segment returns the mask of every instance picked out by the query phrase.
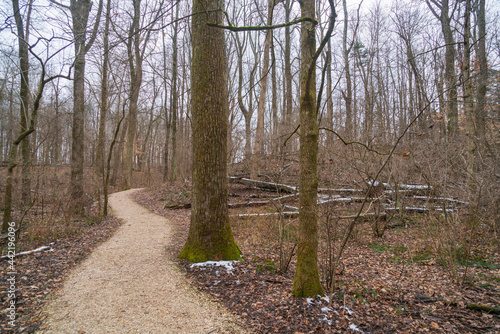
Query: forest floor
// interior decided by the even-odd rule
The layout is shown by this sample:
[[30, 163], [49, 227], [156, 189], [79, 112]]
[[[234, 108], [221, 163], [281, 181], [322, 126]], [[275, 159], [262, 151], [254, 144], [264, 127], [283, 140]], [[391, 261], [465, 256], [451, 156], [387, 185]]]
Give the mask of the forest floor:
[[[481, 245], [481, 259], [455, 270], [456, 277], [462, 284], [452, 281], [454, 276], [446, 270], [439, 260], [420, 239], [421, 230], [417, 221], [405, 226], [394, 226], [388, 229], [383, 238], [372, 238], [369, 225], [358, 228], [355, 237], [349, 243], [342, 260], [343, 268], [338, 273], [338, 287], [329, 305], [327, 297], [321, 296], [311, 299], [295, 299], [291, 293], [295, 268], [295, 255], [291, 260], [288, 270], [284, 273], [279, 270], [279, 243], [272, 218], [238, 219], [233, 216], [237, 213], [256, 212], [253, 208], [230, 210], [233, 233], [243, 253], [244, 260], [233, 264], [232, 270], [216, 266], [193, 267], [183, 261], [178, 261], [179, 265], [194, 281], [199, 290], [209, 293], [245, 320], [250, 328], [260, 333], [341, 333], [350, 332], [379, 333], [410, 333], [421, 332], [444, 333], [500, 333], [500, 315], [468, 309], [473, 304], [486, 305], [498, 309], [500, 302], [500, 256], [498, 247], [487, 244]], [[169, 209], [190, 203], [190, 191], [187, 185], [164, 186], [135, 194], [136, 200], [153, 211], [168, 218], [174, 225], [175, 232], [170, 250], [174, 256], [183, 246], [189, 227], [190, 209]], [[240, 185], [230, 184], [230, 203], [254, 201], [271, 196], [267, 193]], [[259, 212], [273, 212], [273, 206], [258, 208]], [[320, 255], [320, 268], [323, 263]]]
[[[149, 212], [129, 202], [114, 210], [118, 217], [129, 209], [138, 217], [131, 225], [122, 223], [116, 218], [109, 218], [102, 222], [86, 222], [78, 234], [58, 239], [51, 244], [52, 250], [31, 254], [17, 259], [18, 278], [17, 282], [17, 332], [32, 333], [47, 325], [58, 326], [55, 317], [70, 319], [73, 327], [80, 305], [62, 304], [64, 293], [84, 301], [81, 306], [103, 310], [114, 300], [114, 296], [100, 297], [95, 304], [89, 296], [100, 291], [99, 282], [109, 289], [112, 284], [105, 280], [106, 270], [96, 272], [96, 257], [113, 251], [114, 238], [125, 228], [132, 232], [121, 247], [128, 253], [105, 263], [119, 266], [120, 273], [108, 273], [111, 281], [120, 280], [120, 291], [130, 298], [124, 305], [135, 305], [125, 308], [144, 315], [164, 312], [169, 309], [157, 295], [164, 278], [165, 264], [172, 267], [181, 280], [180, 287], [189, 290], [198, 298], [205, 292], [233, 313], [224, 319], [230, 319], [219, 332], [243, 331], [244, 326], [250, 331], [265, 333], [337, 333], [353, 332], [376, 333], [412, 333], [416, 332], [453, 333], [500, 333], [500, 319], [498, 315], [472, 310], [466, 306], [476, 304], [498, 308], [500, 297], [500, 254], [497, 246], [482, 242], [480, 246], [481, 258], [466, 267], [466, 275], [458, 276], [464, 284], [456, 284], [449, 272], [444, 269], [438, 258], [419, 243], [420, 226], [415, 220], [406, 226], [392, 226], [382, 238], [373, 238], [369, 232], [369, 226], [361, 226], [349, 244], [342, 261], [342, 269], [338, 274], [338, 287], [329, 306], [325, 296], [311, 299], [295, 299], [291, 294], [295, 264], [294, 255], [286, 272], [279, 271], [279, 243], [276, 236], [276, 221], [272, 219], [239, 219], [233, 216], [238, 213], [271, 212], [273, 207], [230, 209], [233, 232], [244, 256], [244, 261], [233, 263], [232, 271], [221, 267], [193, 267], [189, 264], [175, 259], [185, 240], [189, 226], [190, 209], [171, 210], [168, 206], [190, 203], [190, 191], [187, 185], [174, 186], [163, 186], [135, 193], [136, 201], [169, 220], [142, 231], [136, 224]], [[270, 194], [240, 185], [230, 185], [231, 203], [252, 201], [268, 198]], [[131, 282], [158, 283], [153, 292], [138, 286], [137, 295]], [[6, 315], [3, 309], [0, 313], [1, 333], [13, 333], [6, 326]], [[84, 323], [78, 322], [80, 333], [94, 333], [96, 327], [86, 328]], [[121, 314], [110, 313], [121, 319], [128, 319], [129, 311], [115, 307]], [[101, 321], [100, 326], [111, 321], [115, 329], [124, 323], [92, 316]], [[141, 252], [150, 248], [157, 249], [156, 255], [149, 259]], [[159, 274], [141, 269], [143, 264], [154, 267]], [[324, 260], [320, 253], [320, 269], [324, 272]], [[1, 261], [0, 265], [5, 273], [7, 261]], [[47, 306], [53, 315], [47, 318]], [[169, 319], [168, 315], [162, 314], [161, 319]], [[5, 288], [0, 299], [5, 300]], [[52, 299], [55, 292], [59, 299]], [[151, 311], [151, 299], [155, 306]]]

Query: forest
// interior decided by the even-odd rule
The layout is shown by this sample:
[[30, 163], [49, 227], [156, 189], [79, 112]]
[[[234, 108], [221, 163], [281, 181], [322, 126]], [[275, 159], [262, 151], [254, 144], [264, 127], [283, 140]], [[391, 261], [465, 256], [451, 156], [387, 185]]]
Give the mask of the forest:
[[[406, 332], [495, 333], [500, 327], [500, 4], [484, 0], [266, 0], [93, 0], [13, 0], [0, 3], [0, 167], [1, 265], [6, 278], [11, 252], [17, 253], [16, 300], [19, 328], [32, 332], [45, 327], [47, 296], [61, 290], [68, 273], [127, 225], [112, 198], [125, 190], [140, 205], [170, 221], [172, 234], [164, 246], [170, 262], [192, 281], [192, 287], [213, 297], [239, 319], [237, 325], [250, 332], [279, 333], [325, 332]], [[0, 330], [9, 333], [8, 310], [2, 307]], [[2, 286], [0, 300], [8, 306], [10, 291]], [[216, 265], [196, 266], [191, 263], [212, 263]]]

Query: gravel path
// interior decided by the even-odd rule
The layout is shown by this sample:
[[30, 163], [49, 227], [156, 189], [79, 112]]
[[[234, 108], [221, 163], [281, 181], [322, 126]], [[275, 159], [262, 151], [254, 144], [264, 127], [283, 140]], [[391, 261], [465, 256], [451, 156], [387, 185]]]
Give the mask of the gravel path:
[[61, 290], [45, 310], [47, 317], [45, 322], [47, 329], [41, 333], [186, 333], [245, 333], [244, 329], [237, 325], [238, 321], [226, 310], [207, 296], [193, 289], [184, 275], [177, 269], [166, 251], [166, 246], [171, 238], [172, 228], [166, 219], [150, 212], [133, 201], [129, 196], [139, 189], [134, 189], [110, 195], [110, 204], [114, 215], [123, 220], [123, 224], [110, 239], [101, 245], [79, 266], [73, 271]]

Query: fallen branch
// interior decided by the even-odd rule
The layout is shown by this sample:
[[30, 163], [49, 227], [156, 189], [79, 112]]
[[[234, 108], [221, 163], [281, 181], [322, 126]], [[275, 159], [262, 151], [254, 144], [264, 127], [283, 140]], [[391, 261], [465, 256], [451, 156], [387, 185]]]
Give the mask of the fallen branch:
[[414, 196], [415, 199], [427, 200], [432, 201], [443, 201], [455, 203], [460, 204], [469, 205], [469, 202], [462, 201], [451, 198], [442, 197], [438, 197], [420, 196]]
[[485, 305], [477, 304], [466, 304], [466, 306], [468, 309], [485, 312], [492, 314], [500, 315], [500, 307], [494, 307]]
[[[44, 250], [52, 251], [53, 249], [49, 246], [43, 246], [36, 249], [22, 252], [15, 254], [14, 257], [18, 257], [24, 255], [26, 255], [43, 251]], [[9, 258], [13, 258], [12, 257], [11, 255], [5, 255], [0, 257], [0, 261], [1, 260]]]
[[[498, 306], [490, 306], [481, 304], [467, 303], [466, 302], [465, 307], [468, 309], [484, 312], [491, 314], [494, 314], [499, 315], [500, 313], [500, 307]], [[417, 301], [420, 302], [429, 303], [440, 302], [444, 302], [449, 305], [456, 307], [460, 304], [454, 301], [447, 301], [443, 299], [439, 298], [434, 298], [426, 296], [417, 296]]]
[[356, 193], [363, 193], [363, 190], [361, 189], [341, 189], [323, 188], [318, 188], [318, 193], [351, 193], [349, 194]]
[[282, 191], [288, 193], [296, 193], [297, 191], [297, 187], [292, 186], [284, 184], [275, 183], [255, 180], [253, 180], [245, 178], [241, 178], [229, 177], [229, 181], [247, 185], [249, 185], [262, 189], [267, 190], [278, 191]]
[[270, 217], [283, 215], [283, 217], [288, 218], [294, 218], [298, 217], [299, 213], [299, 212], [276, 212], [272, 213], [260, 213], [244, 214], [240, 214], [232, 216], [232, 217], [243, 218], [262, 217]]
[[[269, 217], [278, 216], [282, 214], [285, 218], [294, 218], [298, 217], [299, 213], [299, 212], [286, 211], [286, 212], [279, 213], [281, 212], [267, 213], [260, 213], [242, 214], [232, 215], [232, 217], [242, 218], [263, 217]], [[360, 218], [377, 217], [375, 218], [381, 217], [379, 218], [386, 217], [388, 213], [382, 212], [380, 213], [366, 213], [359, 216]], [[353, 219], [357, 217], [357, 215], [348, 215], [346, 216], [342, 216], [334, 217], [337, 219]]]

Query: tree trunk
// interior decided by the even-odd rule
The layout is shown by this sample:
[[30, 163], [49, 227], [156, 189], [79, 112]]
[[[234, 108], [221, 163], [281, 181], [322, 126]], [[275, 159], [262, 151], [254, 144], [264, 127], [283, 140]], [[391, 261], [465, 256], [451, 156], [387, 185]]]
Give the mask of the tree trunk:
[[72, 26], [75, 49], [74, 76], [73, 85], [73, 108], [72, 131], [71, 169], [70, 192], [70, 203], [69, 212], [73, 214], [79, 215], [84, 213], [84, 194], [83, 183], [84, 161], [84, 142], [85, 120], [85, 57], [95, 38], [102, 7], [102, 0], [99, 1], [99, 8], [91, 39], [86, 43], [87, 27], [89, 15], [92, 5], [91, 0], [75, 0], [71, 2], [70, 8], [72, 19]]
[[[167, 82], [167, 62], [165, 38], [165, 33], [162, 33], [162, 41], [163, 63], [163, 82], [164, 86], [163, 99], [163, 111], [165, 118], [165, 140], [163, 152], [164, 159], [163, 160], [163, 182], [166, 182], [168, 180], [169, 168], [169, 155], [170, 131], [171, 127], [170, 118], [171, 113], [169, 113], [167, 106], [167, 93], [168, 89]], [[162, 25], [164, 24], [162, 21]]]
[[481, 145], [486, 142], [486, 97], [488, 81], [488, 68], [486, 50], [486, 33], [485, 10], [485, 0], [479, 0], [479, 8], [477, 16], [479, 32], [478, 41], [478, 50], [479, 74], [477, 92], [477, 101], [475, 113], [476, 135], [478, 140]]
[[276, 59], [275, 52], [274, 43], [271, 43], [271, 47], [272, 73], [271, 72], [272, 81], [271, 79], [272, 85], [272, 137], [271, 142], [272, 148], [272, 152], [275, 156], [278, 151], [278, 141], [276, 140], [278, 136], [278, 102], [277, 98], [278, 98], [277, 88]]
[[431, 10], [436, 18], [440, 20], [445, 44], [445, 77], [447, 92], [447, 107], [448, 129], [448, 133], [452, 135], [456, 134], [458, 127], [458, 103], [457, 96], [458, 96], [456, 84], [455, 61], [455, 47], [453, 33], [451, 26], [451, 18], [449, 12], [449, 0], [441, 0], [441, 3], [433, 1], [432, 2], [437, 5], [440, 12], [436, 12], [428, 0], [426, 0], [428, 6]]
[[178, 74], [178, 53], [177, 46], [178, 24], [177, 17], [178, 19], [180, 3], [178, 1], [176, 5], [174, 24], [174, 32], [172, 42], [173, 49], [172, 60], [172, 104], [171, 108], [172, 116], [172, 151], [171, 170], [171, 174], [170, 181], [173, 182], [177, 179], [177, 126], [178, 104], [177, 78]]
[[[291, 34], [290, 27], [286, 25], [285, 30], [285, 59], [284, 61], [285, 73], [284, 112], [285, 112], [284, 119], [284, 127], [286, 131], [291, 131], [290, 129], [292, 124], [293, 112], [292, 83], [291, 60], [291, 40], [290, 38]], [[286, 0], [285, 5], [285, 21], [289, 23], [292, 7], [291, 0]], [[290, 143], [284, 148], [284, 152], [291, 152], [292, 144]]]
[[345, 135], [349, 138], [353, 137], [352, 136], [352, 98], [352, 83], [350, 71], [349, 57], [350, 49], [347, 45], [348, 22], [348, 13], [347, 9], [346, 0], [343, 0], [344, 16], [343, 44], [344, 68], [346, 80], [346, 94], [344, 94], [344, 98], [346, 105]]
[[228, 209], [227, 158], [227, 118], [228, 100], [227, 83], [224, 74], [224, 35], [221, 29], [207, 27], [208, 22], [222, 23], [222, 13], [215, 10], [222, 7], [221, 0], [194, 0], [192, 13], [201, 13], [192, 17], [192, 45], [193, 49], [191, 94], [192, 102], [192, 124], [193, 170], [192, 206], [191, 221], [187, 241], [178, 257], [193, 262], [200, 262], [210, 260], [239, 260], [241, 252], [234, 240], [229, 222]]
[[97, 142], [96, 153], [95, 173], [101, 177], [104, 175], [104, 151], [106, 132], [106, 120], [108, 109], [108, 75], [109, 51], [108, 40], [110, 20], [111, 0], [108, 0], [107, 3], [103, 42], [103, 64], [101, 82], [101, 110], [99, 122], [98, 138]]
[[474, 100], [470, 64], [471, 56], [470, 33], [471, 0], [465, 0], [464, 27], [464, 51], [462, 71], [464, 89], [464, 109], [466, 121], [466, 156], [469, 197], [470, 207], [469, 218], [474, 219], [477, 201], [476, 167], [475, 161], [476, 155], [474, 107]]
[[[316, 110], [316, 81], [315, 68], [316, 64], [313, 57], [316, 50], [315, 35], [315, 24], [305, 21], [301, 25], [301, 84], [300, 107], [300, 144], [299, 157], [300, 161], [299, 182], [299, 189], [300, 193], [299, 200], [300, 207], [299, 216], [299, 236], [297, 258], [297, 267], [294, 279], [292, 292], [295, 297], [309, 297], [323, 294], [323, 290], [320, 282], [317, 261], [318, 238], [317, 223], [317, 189], [318, 185], [317, 166], [318, 138], [318, 130]], [[305, 0], [301, 2], [301, 17], [315, 18], [315, 0]]]
[[[327, 74], [326, 72], [327, 80], [327, 111], [326, 128], [333, 130], [333, 98], [332, 71], [331, 65], [332, 63], [332, 57], [331, 42], [329, 39], [327, 46], [327, 54], [326, 59], [327, 65]], [[333, 145], [334, 137], [333, 132], [327, 131], [326, 138], [327, 144], [326, 142], [326, 147], [328, 151], [328, 156], [333, 158]]]
[[[264, 44], [264, 48], [263, 61], [261, 75], [261, 87], [258, 105], [257, 124], [254, 146], [252, 157], [252, 161], [250, 173], [250, 179], [257, 179], [259, 173], [262, 156], [264, 149], [264, 129], [265, 107], [269, 67], [270, 49], [272, 38], [272, 30], [268, 29], [266, 32], [266, 36]], [[274, 0], [268, 0], [268, 7], [267, 26], [272, 25], [272, 21], [274, 6]]]
[[127, 43], [131, 81], [130, 93], [129, 98], [130, 103], [129, 107], [127, 137], [125, 163], [125, 181], [124, 188], [128, 189], [132, 187], [132, 175], [135, 158], [135, 142], [137, 130], [137, 106], [142, 78], [142, 58], [140, 50], [141, 35], [139, 30], [140, 10], [140, 4], [141, 0], [133, 0], [134, 10], [134, 15], [132, 24], [130, 28], [129, 39]]

